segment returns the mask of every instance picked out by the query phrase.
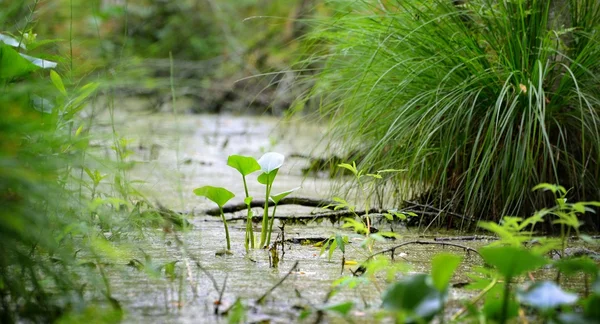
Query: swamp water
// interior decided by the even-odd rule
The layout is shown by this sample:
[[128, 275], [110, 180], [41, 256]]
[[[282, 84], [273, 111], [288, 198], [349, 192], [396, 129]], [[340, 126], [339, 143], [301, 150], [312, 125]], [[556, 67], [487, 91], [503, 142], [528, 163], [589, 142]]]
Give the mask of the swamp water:
[[[203, 215], [202, 211], [215, 207], [212, 202], [194, 195], [191, 190], [204, 185], [223, 186], [237, 195], [230, 203], [242, 202], [244, 195], [240, 174], [225, 164], [230, 154], [250, 155], [258, 158], [266, 151], [276, 151], [288, 156], [294, 153], [309, 153], [317, 147], [323, 134], [322, 128], [297, 122], [282, 122], [275, 118], [219, 115], [179, 115], [167, 114], [135, 115], [124, 113], [113, 116], [116, 132], [129, 140], [132, 155], [128, 159], [136, 162], [129, 174], [129, 180], [141, 180], [137, 187], [151, 200], [173, 210], [185, 211], [193, 228], [185, 233], [166, 233], [161, 229], [144, 229], [145, 238], [137, 245], [129, 243], [123, 265], [133, 259], [147, 262], [157, 266], [175, 262], [175, 276], [170, 279], [162, 268], [149, 275], [133, 267], [119, 267], [109, 271], [112, 293], [127, 311], [125, 323], [227, 323], [227, 316], [215, 316], [215, 303], [221, 299], [219, 311], [229, 309], [238, 298], [246, 308], [247, 322], [295, 323], [302, 308], [310, 305], [320, 307], [335, 280], [341, 277], [341, 252], [336, 249], [331, 261], [320, 255], [320, 248], [310, 245], [285, 243], [285, 253], [276, 269], [270, 267], [268, 250], [257, 249], [246, 254], [243, 246], [245, 223], [241, 221], [229, 223], [233, 255], [216, 256], [215, 252], [226, 248], [223, 225], [218, 217]], [[302, 186], [293, 196], [329, 199], [331, 183], [328, 178], [304, 178], [300, 169], [309, 163], [305, 160], [287, 158], [272, 187], [275, 193]], [[353, 288], [344, 288], [329, 300], [328, 305], [351, 300], [355, 306], [350, 313], [353, 323], [375, 322], [374, 316], [381, 305], [381, 296], [386, 286], [382, 279]], [[327, 238], [337, 233], [350, 236], [350, 243], [346, 248], [345, 259], [360, 262], [368, 257], [368, 252], [360, 247], [361, 237], [338, 225], [325, 220], [304, 225], [285, 225], [285, 238]], [[452, 282], [468, 281], [464, 273], [482, 262], [476, 254], [467, 255], [459, 249], [425, 245], [408, 245], [396, 251], [396, 255], [402, 254], [411, 272], [427, 272], [432, 256], [442, 251], [452, 251], [466, 256]], [[376, 243], [373, 253], [418, 238], [416, 230], [406, 230], [395, 224], [393, 230], [401, 235], [402, 239]], [[314, 208], [284, 205], [277, 208], [278, 215], [310, 215]], [[257, 184], [255, 174], [248, 178], [251, 196], [262, 199], [265, 187]], [[259, 305], [256, 301], [286, 275], [297, 261], [298, 268]], [[452, 301], [474, 296], [469, 291], [454, 289], [449, 293]], [[324, 322], [347, 322], [343, 317], [327, 315]], [[196, 265], [196, 260], [213, 277], [218, 287]], [[357, 269], [357, 265], [344, 267], [344, 275], [351, 275], [349, 269]], [[179, 246], [174, 234], [185, 244], [187, 253]], [[273, 239], [281, 232], [275, 223]], [[246, 216], [244, 211], [225, 216]], [[106, 153], [110, 154], [110, 143], [104, 143]], [[262, 215], [262, 208], [254, 209], [255, 215]], [[255, 223], [255, 236], [259, 237], [260, 229]], [[476, 249], [483, 242], [468, 244]], [[382, 229], [390, 228], [388, 224], [379, 224]], [[314, 313], [307, 322], [314, 322]]]

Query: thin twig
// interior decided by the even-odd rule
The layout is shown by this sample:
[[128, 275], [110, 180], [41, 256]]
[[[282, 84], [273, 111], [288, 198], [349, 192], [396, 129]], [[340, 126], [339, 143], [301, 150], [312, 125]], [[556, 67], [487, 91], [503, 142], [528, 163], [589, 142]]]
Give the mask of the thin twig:
[[468, 252], [473, 252], [480, 256], [481, 256], [478, 251], [470, 247], [454, 243], [447, 242], [425, 241], [408, 241], [393, 247], [376, 253], [367, 258], [370, 259], [377, 255], [384, 254], [390, 252], [393, 254], [395, 251], [397, 249], [404, 246], [413, 244], [426, 245], [434, 245], [451, 246], [461, 248]]
[[227, 273], [224, 280], [222, 288], [219, 293], [219, 297], [215, 304], [214, 314], [217, 315], [218, 315], [218, 311], [220, 306], [222, 302], [222, 298], [225, 290], [228, 277], [228, 273]]
[[[285, 197], [278, 202], [278, 205], [299, 205], [309, 207], [316, 207], [333, 209], [337, 203], [333, 201], [329, 200], [308, 198], [306, 197]], [[243, 203], [233, 204], [227, 205], [223, 207], [223, 213], [231, 213], [248, 209], [247, 208], [247, 204]], [[266, 202], [263, 200], [252, 200], [250, 206], [251, 208], [264, 207]], [[220, 212], [218, 208], [212, 208], [205, 211], [204, 213], [208, 215], [215, 216], [219, 216]], [[269, 206], [274, 206], [274, 202], [269, 200]], [[332, 207], [326, 207], [330, 205]]]
[[261, 304], [268, 295], [285, 281], [297, 267], [299, 262], [300, 261], [296, 261], [293, 266], [281, 280], [272, 287], [259, 298], [256, 302], [257, 304]]

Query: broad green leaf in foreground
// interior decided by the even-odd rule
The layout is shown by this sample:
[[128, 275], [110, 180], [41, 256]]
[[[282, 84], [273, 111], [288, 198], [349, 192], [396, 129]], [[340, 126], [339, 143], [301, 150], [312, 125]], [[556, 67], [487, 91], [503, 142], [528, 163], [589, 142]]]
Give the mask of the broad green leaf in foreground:
[[441, 292], [445, 291], [454, 272], [462, 260], [462, 257], [452, 254], [444, 253], [440, 253], [433, 258], [432, 263], [431, 276], [433, 280], [433, 285]]
[[23, 57], [16, 51], [11, 47], [3, 43], [0, 43], [0, 79], [8, 79], [24, 75], [39, 69], [39, 68], [28, 60]]
[[500, 273], [506, 278], [512, 278], [528, 271], [534, 270], [546, 264], [547, 260], [542, 256], [521, 248], [509, 246], [502, 247], [486, 247], [481, 249], [480, 252], [485, 262], [497, 268]]
[[216, 203], [219, 207], [223, 207], [227, 202], [235, 196], [233, 193], [222, 187], [205, 186], [195, 189], [193, 192], [198, 196], [203, 196]]
[[425, 274], [417, 274], [406, 277], [390, 286], [383, 296], [383, 307], [388, 310], [400, 312], [406, 312], [407, 314], [414, 315], [423, 320], [429, 320], [443, 308], [443, 296], [441, 292], [434, 287], [430, 281], [430, 277]]

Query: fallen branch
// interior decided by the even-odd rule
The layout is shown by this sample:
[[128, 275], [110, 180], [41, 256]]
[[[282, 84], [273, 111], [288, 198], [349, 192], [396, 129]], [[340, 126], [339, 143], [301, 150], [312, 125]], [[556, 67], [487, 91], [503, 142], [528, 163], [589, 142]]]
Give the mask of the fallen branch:
[[472, 248], [467, 246], [454, 243], [447, 242], [425, 241], [408, 241], [393, 247], [376, 253], [370, 256], [367, 260], [373, 258], [374, 256], [391, 252], [392, 260], [394, 256], [395, 250], [404, 246], [413, 244], [426, 245], [437, 245], [457, 247], [462, 249], [468, 252], [473, 252], [481, 257], [478, 251]]
[[[366, 214], [365, 210], [360, 211], [338, 210], [338, 211], [319, 213], [308, 215], [277, 215], [273, 218], [283, 221], [313, 221], [318, 219], [322, 219], [329, 218], [333, 223], [343, 218], [348, 217], [362, 216]], [[235, 217], [227, 218], [227, 221], [234, 221], [247, 220], [247, 216], [241, 216], [239, 217]], [[257, 222], [262, 221], [262, 215], [255, 215], [251, 218], [253, 222]], [[371, 209], [368, 214], [377, 214], [382, 211], [378, 209]]]
[[257, 304], [261, 304], [267, 296], [285, 281], [297, 267], [300, 261], [296, 261], [293, 266], [281, 280], [272, 287], [259, 298], [256, 302]]
[[466, 236], [446, 237], [438, 237], [434, 238], [434, 241], [439, 241], [437, 242], [446, 241], [470, 241], [491, 240], [498, 240], [498, 237], [485, 235], [475, 235], [471, 236]]
[[[309, 207], [316, 207], [333, 209], [337, 203], [330, 200], [316, 199], [304, 197], [286, 197], [279, 201], [278, 205], [299, 205]], [[231, 213], [239, 211], [246, 210], [248, 206], [244, 203], [240, 203], [238, 204], [233, 204], [227, 205], [223, 207], [223, 213]], [[250, 205], [251, 208], [264, 207], [266, 201], [262, 200], [253, 200]], [[221, 211], [217, 208], [212, 208], [205, 211], [205, 214], [213, 216], [219, 216]], [[274, 202], [269, 200], [269, 206], [274, 206]]]
[[[408, 201], [408, 200], [404, 202], [413, 205], [411, 206], [418, 207], [433, 210], [439, 213], [444, 213], [458, 218], [465, 221], [472, 222], [474, 221], [474, 219], [470, 217], [456, 213], [441, 209], [430, 205], [422, 204], [412, 201]], [[401, 212], [404, 211], [411, 211], [417, 213], [424, 213], [424, 211], [415, 210], [411, 210], [409, 206], [400, 210]]]

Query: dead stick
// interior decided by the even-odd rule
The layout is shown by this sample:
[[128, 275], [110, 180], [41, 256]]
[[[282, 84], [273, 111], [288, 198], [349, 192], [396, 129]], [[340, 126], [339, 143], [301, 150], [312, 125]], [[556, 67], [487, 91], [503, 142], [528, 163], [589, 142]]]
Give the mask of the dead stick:
[[291, 274], [296, 268], [298, 265], [299, 261], [296, 261], [293, 266], [281, 280], [272, 287], [259, 298], [256, 302], [257, 304], [261, 304], [268, 295], [285, 281]]
[[[278, 205], [299, 205], [309, 207], [318, 207], [325, 208], [326, 206], [333, 205], [328, 209], [333, 209], [337, 203], [331, 200], [315, 199], [304, 197], [286, 197], [279, 201]], [[223, 207], [223, 213], [231, 213], [247, 209], [247, 205], [244, 203], [235, 204], [227, 205]], [[262, 200], [253, 200], [250, 205], [251, 208], [264, 207], [266, 201]], [[220, 212], [218, 208], [212, 208], [205, 211], [206, 214], [213, 216], [219, 216]], [[269, 206], [273, 206], [275, 204], [271, 201], [269, 201]]]
[[395, 250], [401, 247], [412, 244], [427, 245], [434, 245], [451, 246], [461, 248], [466, 251], [469, 252], [473, 252], [480, 256], [481, 256], [478, 251], [470, 247], [454, 243], [447, 242], [425, 241], [408, 241], [410, 242], [405, 242], [396, 246], [376, 253], [370, 256], [368, 259], [370, 259], [377, 255], [384, 254], [389, 252], [394, 253]]
[[228, 280], [228, 274], [226, 274], [223, 284], [222, 288], [219, 293], [219, 297], [215, 304], [214, 314], [217, 315], [218, 315], [218, 311], [220, 306], [222, 303], [222, 299], [224, 292], [226, 288], [227, 278]]

